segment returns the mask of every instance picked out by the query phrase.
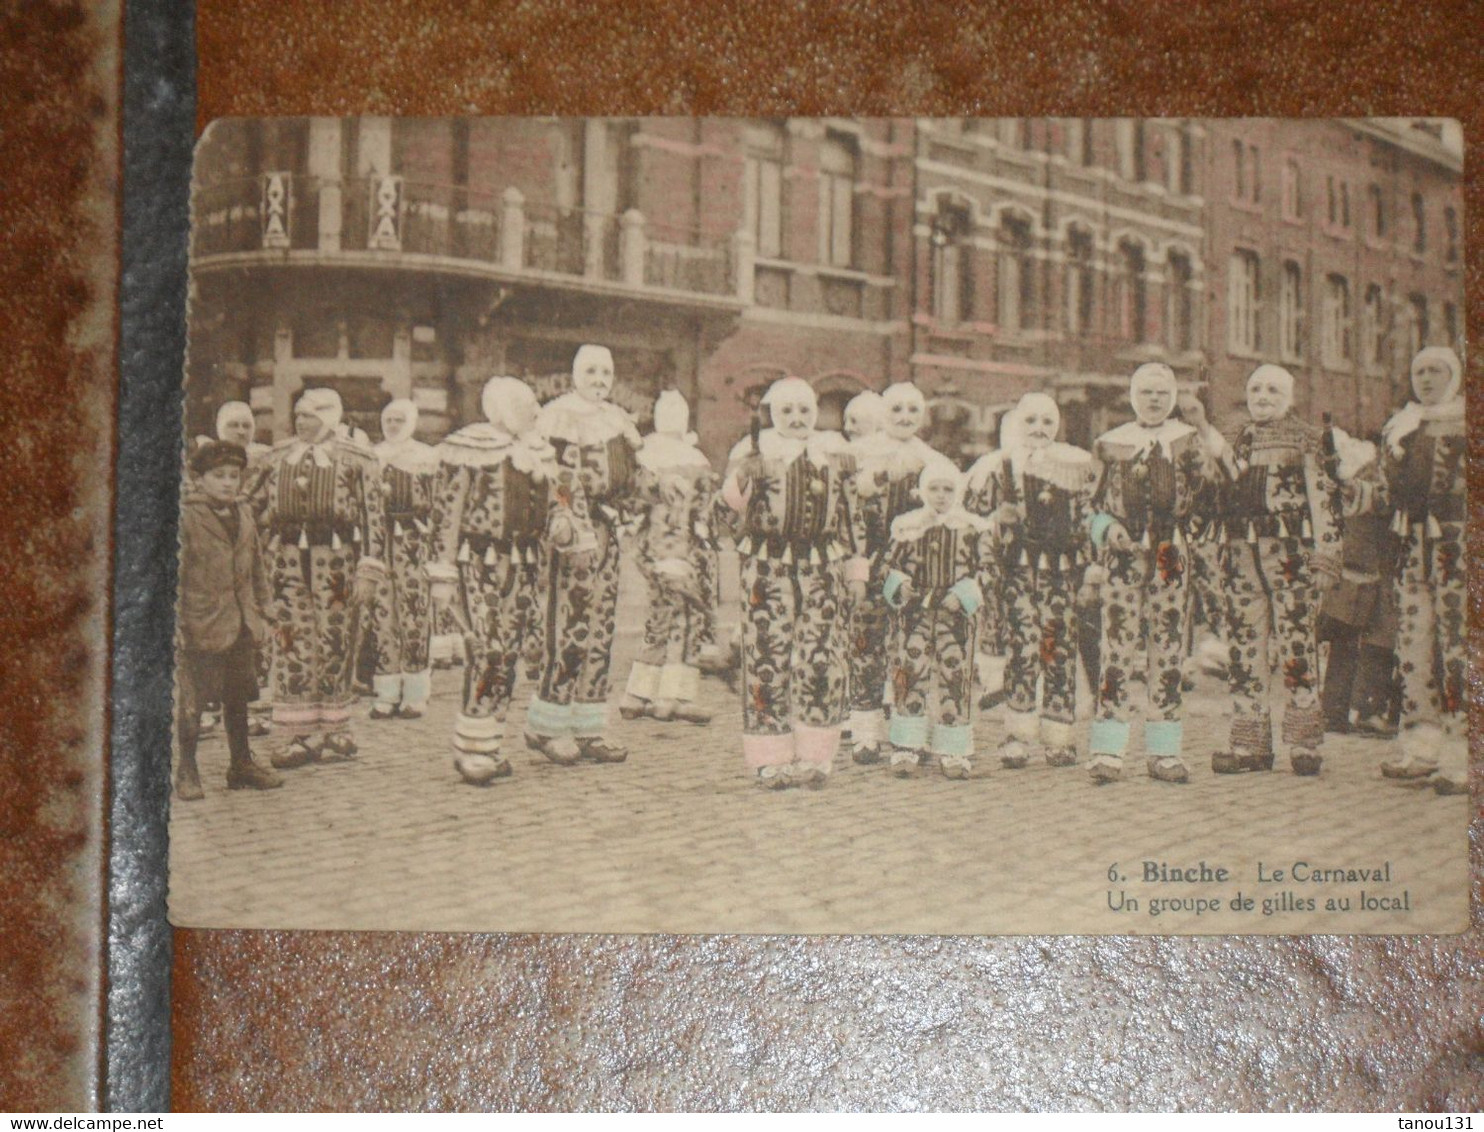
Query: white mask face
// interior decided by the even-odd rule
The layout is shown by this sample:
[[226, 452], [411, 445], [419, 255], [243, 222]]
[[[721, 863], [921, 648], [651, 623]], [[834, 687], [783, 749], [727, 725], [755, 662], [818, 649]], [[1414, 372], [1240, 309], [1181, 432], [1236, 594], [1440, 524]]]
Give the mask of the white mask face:
[[1130, 398], [1137, 418], [1141, 424], [1147, 427], [1156, 427], [1169, 417], [1175, 406], [1176, 390], [1170, 382], [1157, 373], [1135, 376], [1131, 384]]
[[920, 490], [930, 509], [936, 514], [942, 514], [946, 512], [953, 506], [957, 493], [957, 485], [954, 481], [942, 479], [935, 479], [930, 481]]
[[1018, 409], [1020, 428], [1020, 438], [1025, 447], [1035, 449], [1047, 447], [1055, 441], [1060, 422], [1059, 410], [1051, 397], [1044, 395], [1035, 395], [1022, 399]]
[[1248, 410], [1254, 421], [1266, 422], [1278, 419], [1287, 413], [1292, 401], [1292, 380], [1276, 367], [1261, 367], [1249, 378], [1246, 389]]
[[806, 440], [814, 428], [817, 417], [817, 408], [814, 402], [802, 397], [794, 396], [785, 396], [774, 400], [769, 406], [773, 425], [779, 434], [790, 439]]
[[231, 442], [246, 448], [253, 440], [255, 431], [254, 422], [251, 416], [240, 415], [229, 417], [222, 421], [218, 429], [219, 439]]
[[905, 390], [899, 394], [889, 389], [885, 395], [887, 420], [886, 427], [889, 436], [897, 440], [906, 440], [916, 436], [922, 427], [925, 417], [925, 405], [920, 395], [915, 395], [915, 390]]
[[611, 352], [604, 347], [584, 346], [578, 352], [574, 360], [572, 374], [575, 391], [584, 399], [590, 402], [598, 403], [606, 401], [611, 394], [614, 382], [614, 367]]
[[406, 436], [411, 426], [410, 414], [403, 408], [396, 406], [389, 406], [382, 414], [383, 437], [390, 442], [395, 442]]
[[869, 412], [853, 407], [847, 407], [844, 417], [843, 429], [847, 438], [853, 440], [872, 435], [882, 430], [879, 418]]

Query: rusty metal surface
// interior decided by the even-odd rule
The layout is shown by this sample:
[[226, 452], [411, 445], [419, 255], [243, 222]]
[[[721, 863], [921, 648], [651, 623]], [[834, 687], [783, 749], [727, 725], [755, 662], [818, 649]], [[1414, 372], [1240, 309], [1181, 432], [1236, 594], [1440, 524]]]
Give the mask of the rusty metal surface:
[[113, 3], [9, 5], [0, 23], [0, 144], [5, 169], [0, 199], [0, 291], [0, 342], [4, 342], [4, 374], [0, 387], [0, 556], [0, 759], [0, 1050], [0, 1108], [15, 1110], [85, 1109], [97, 1105], [100, 1085], [106, 685], [108, 657], [108, 566], [115, 319], [118, 11]]
[[[174, 977], [174, 1103], [183, 1108], [801, 1109], [806, 1108], [1479, 1108], [1484, 1102], [1484, 964], [1478, 903], [1484, 831], [1474, 811], [1474, 929], [1462, 937], [1402, 939], [1079, 939], [468, 936], [177, 932]], [[595, 6], [586, 16], [558, 1], [484, 10], [454, 2], [305, 6], [214, 0], [199, 9], [199, 124], [225, 114], [676, 113], [1279, 114], [1446, 113], [1462, 118], [1470, 151], [1484, 143], [1484, 90], [1477, 9], [1469, 3], [1372, 4], [1364, 11], [1325, 4], [1186, 5], [1156, 21], [1141, 4], [1053, 3], [984, 14], [953, 4], [746, 5], [643, 2]], [[1484, 235], [1484, 181], [1471, 171], [1466, 189], [1470, 236]], [[1469, 254], [1470, 327], [1484, 310], [1480, 257]]]

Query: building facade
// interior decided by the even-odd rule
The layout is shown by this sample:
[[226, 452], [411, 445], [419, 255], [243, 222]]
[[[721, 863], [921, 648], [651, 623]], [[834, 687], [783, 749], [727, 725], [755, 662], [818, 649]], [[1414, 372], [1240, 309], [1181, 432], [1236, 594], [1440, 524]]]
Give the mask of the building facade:
[[1126, 416], [1126, 377], [1141, 361], [1165, 360], [1189, 388], [1208, 387], [1218, 416], [1238, 402], [1246, 375], [1261, 360], [1282, 361], [1301, 379], [1300, 410], [1371, 429], [1395, 406], [1414, 344], [1462, 339], [1461, 161], [1447, 136], [1411, 122], [1157, 119], [300, 119], [216, 122], [197, 148], [187, 429], [204, 433], [222, 400], [249, 400], [264, 440], [287, 435], [292, 397], [308, 384], [337, 387], [353, 422], [378, 438], [380, 408], [395, 395], [414, 399], [428, 441], [477, 417], [483, 380], [498, 372], [528, 379], [544, 399], [564, 390], [575, 347], [591, 340], [614, 349], [620, 401], [646, 425], [658, 391], [676, 387], [688, 397], [703, 448], [716, 460], [747, 430], [758, 392], [784, 373], [808, 378], [821, 395], [823, 427], [837, 427], [845, 402], [859, 390], [914, 379], [931, 398], [935, 443], [964, 460], [993, 445], [999, 413], [1028, 388], [1048, 388], [1063, 404], [1068, 439], [1082, 444]]
[[1242, 401], [1245, 378], [1262, 361], [1278, 362], [1295, 374], [1297, 411], [1316, 421], [1326, 412], [1346, 430], [1371, 434], [1409, 395], [1409, 361], [1422, 345], [1447, 344], [1464, 353], [1461, 151], [1455, 125], [1389, 119], [1325, 121], [1231, 119], [1208, 122], [1207, 181], [1222, 187], [1207, 201], [1208, 261], [1220, 286], [1210, 292], [1208, 336], [1213, 407], [1219, 415]]

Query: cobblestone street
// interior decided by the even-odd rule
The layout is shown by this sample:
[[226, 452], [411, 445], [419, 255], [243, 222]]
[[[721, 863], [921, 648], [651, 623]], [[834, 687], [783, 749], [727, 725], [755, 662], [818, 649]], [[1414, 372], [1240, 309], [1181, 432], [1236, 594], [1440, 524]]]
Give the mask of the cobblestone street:
[[[1330, 736], [1321, 778], [1294, 778], [1280, 760], [1278, 773], [1217, 778], [1207, 764], [1226, 689], [1205, 678], [1189, 701], [1186, 719], [1192, 778], [1184, 787], [1154, 782], [1130, 759], [1122, 782], [1097, 788], [1082, 767], [1003, 770], [990, 755], [1000, 738], [999, 712], [982, 713], [975, 730], [980, 762], [969, 781], [894, 779], [883, 766], [857, 767], [843, 753], [823, 790], [760, 791], [744, 771], [740, 753], [741, 707], [721, 680], [703, 681], [703, 703], [717, 714], [709, 726], [614, 719], [613, 735], [631, 749], [625, 764], [559, 767], [523, 747], [524, 687], [511, 714], [505, 743], [516, 772], [485, 789], [462, 785], [453, 769], [449, 744], [463, 676], [459, 668], [435, 671], [431, 708], [423, 720], [370, 722], [358, 707], [358, 759], [286, 772], [284, 788], [264, 794], [224, 789], [226, 753], [220, 729], [202, 742], [200, 757], [206, 800], [173, 806], [170, 903], [176, 924], [218, 927], [567, 931], [1024, 933], [1029, 932], [1399, 932], [1463, 930], [1468, 920], [1467, 799], [1382, 780], [1377, 765], [1392, 752], [1385, 740]], [[631, 572], [625, 579], [614, 682], [620, 690], [643, 623], [642, 596]], [[1146, 883], [1144, 861], [1228, 871], [1225, 879]], [[1379, 871], [1389, 862], [1389, 873], [1316, 884], [1293, 865]], [[1247, 911], [1229, 907], [1238, 890], [1255, 902]], [[1347, 899], [1349, 910], [1324, 911], [1328, 898]], [[730, 628], [734, 603], [726, 596], [723, 627]], [[1158, 915], [1153, 900], [1181, 901]]]

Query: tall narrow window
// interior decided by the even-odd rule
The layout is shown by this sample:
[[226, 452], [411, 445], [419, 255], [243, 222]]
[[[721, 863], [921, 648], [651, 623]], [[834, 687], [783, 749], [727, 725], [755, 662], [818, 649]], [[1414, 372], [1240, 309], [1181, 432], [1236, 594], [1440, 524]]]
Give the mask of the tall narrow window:
[[1352, 356], [1351, 347], [1351, 325], [1352, 319], [1348, 281], [1342, 276], [1332, 274], [1326, 277], [1323, 326], [1323, 359], [1326, 366], [1339, 367], [1349, 362]]
[[1247, 148], [1248, 154], [1250, 193], [1250, 199], [1254, 204], [1261, 201], [1261, 168], [1260, 155], [1257, 148], [1249, 144]]
[[1094, 137], [1094, 120], [1090, 118], [1083, 118], [1081, 132], [1081, 144], [1080, 164], [1084, 166], [1093, 166], [1095, 158]]
[[941, 324], [955, 324], [972, 319], [972, 274], [970, 236], [972, 229], [971, 215], [967, 207], [943, 203], [933, 224], [931, 234], [933, 315]]
[[1259, 349], [1260, 343], [1258, 314], [1260, 301], [1259, 278], [1259, 259], [1255, 252], [1248, 250], [1237, 250], [1229, 260], [1228, 299], [1228, 344], [1231, 352], [1251, 355]]
[[1340, 202], [1340, 224], [1342, 228], [1349, 229], [1351, 225], [1350, 202], [1348, 183], [1342, 181], [1339, 186]]
[[1147, 179], [1146, 150], [1147, 149], [1145, 124], [1144, 119], [1134, 119], [1132, 135], [1132, 166], [1133, 180], [1139, 183], [1144, 183]]
[[1387, 227], [1384, 195], [1380, 185], [1372, 183], [1368, 188], [1370, 219], [1370, 227], [1371, 235], [1378, 240], [1385, 237]]
[[821, 153], [820, 216], [820, 261], [833, 266], [849, 267], [854, 265], [853, 204], [857, 164], [855, 147], [848, 138], [831, 133], [826, 136]]
[[1373, 368], [1379, 367], [1385, 364], [1386, 327], [1382, 288], [1377, 284], [1371, 284], [1366, 289], [1364, 301], [1365, 337], [1366, 343], [1363, 356], [1367, 366]]
[[1195, 193], [1195, 183], [1194, 168], [1195, 164], [1194, 147], [1195, 138], [1189, 125], [1180, 127], [1179, 136], [1181, 141], [1179, 171], [1179, 190], [1181, 194], [1189, 196]]
[[1337, 184], [1334, 175], [1328, 175], [1326, 179], [1327, 211], [1327, 221], [1330, 226], [1338, 225], [1339, 210]]
[[1144, 342], [1147, 337], [1147, 287], [1144, 250], [1132, 241], [1124, 241], [1119, 248], [1119, 284], [1117, 297], [1119, 325], [1123, 337], [1134, 342]]
[[1297, 160], [1293, 158], [1287, 158], [1284, 163], [1283, 172], [1283, 214], [1286, 219], [1300, 219], [1302, 212], [1300, 169]]
[[1031, 256], [1031, 234], [1029, 221], [1016, 217], [1007, 217], [1003, 223], [1000, 236], [1001, 248], [999, 259], [999, 319], [1001, 328], [1012, 333], [1029, 328], [1033, 296], [1034, 275]]
[[1458, 313], [1456, 305], [1451, 302], [1444, 302], [1443, 315], [1445, 339], [1445, 344], [1456, 350], [1459, 344], [1458, 340], [1459, 336]]
[[783, 206], [783, 173], [785, 146], [784, 131], [780, 126], [750, 126], [746, 133], [746, 145], [744, 191], [744, 220], [746, 227], [755, 237], [757, 254], [768, 259], [782, 256]]
[[1413, 250], [1418, 256], [1426, 252], [1426, 228], [1425, 205], [1424, 199], [1420, 193], [1414, 193], [1412, 197], [1412, 207], [1414, 222], [1414, 239]]
[[1458, 223], [1457, 213], [1453, 206], [1445, 207], [1444, 214], [1445, 235], [1446, 243], [1446, 262], [1452, 264], [1457, 262], [1459, 258]]
[[1409, 296], [1408, 341], [1409, 350], [1408, 361], [1430, 341], [1430, 323], [1427, 296], [1415, 293]]
[[1233, 177], [1234, 195], [1236, 199], [1245, 199], [1247, 192], [1246, 179], [1245, 147], [1243, 142], [1239, 140], [1233, 140]]
[[1284, 361], [1299, 361], [1302, 356], [1301, 334], [1302, 330], [1302, 281], [1300, 265], [1295, 262], [1287, 260], [1283, 265], [1279, 298], [1279, 352]]
[[1085, 119], [1077, 118], [1064, 119], [1064, 132], [1067, 159], [1071, 162], [1085, 164], [1082, 160], [1082, 153], [1084, 141]]
[[1085, 336], [1091, 332], [1093, 323], [1095, 278], [1094, 273], [1094, 247], [1092, 233], [1085, 229], [1073, 227], [1069, 232], [1066, 277], [1067, 325], [1070, 335]]
[[1190, 259], [1181, 253], [1171, 253], [1168, 258], [1166, 320], [1168, 340], [1171, 350], [1178, 353], [1194, 349], [1193, 331], [1194, 323], [1194, 299], [1192, 291], [1193, 272]]

